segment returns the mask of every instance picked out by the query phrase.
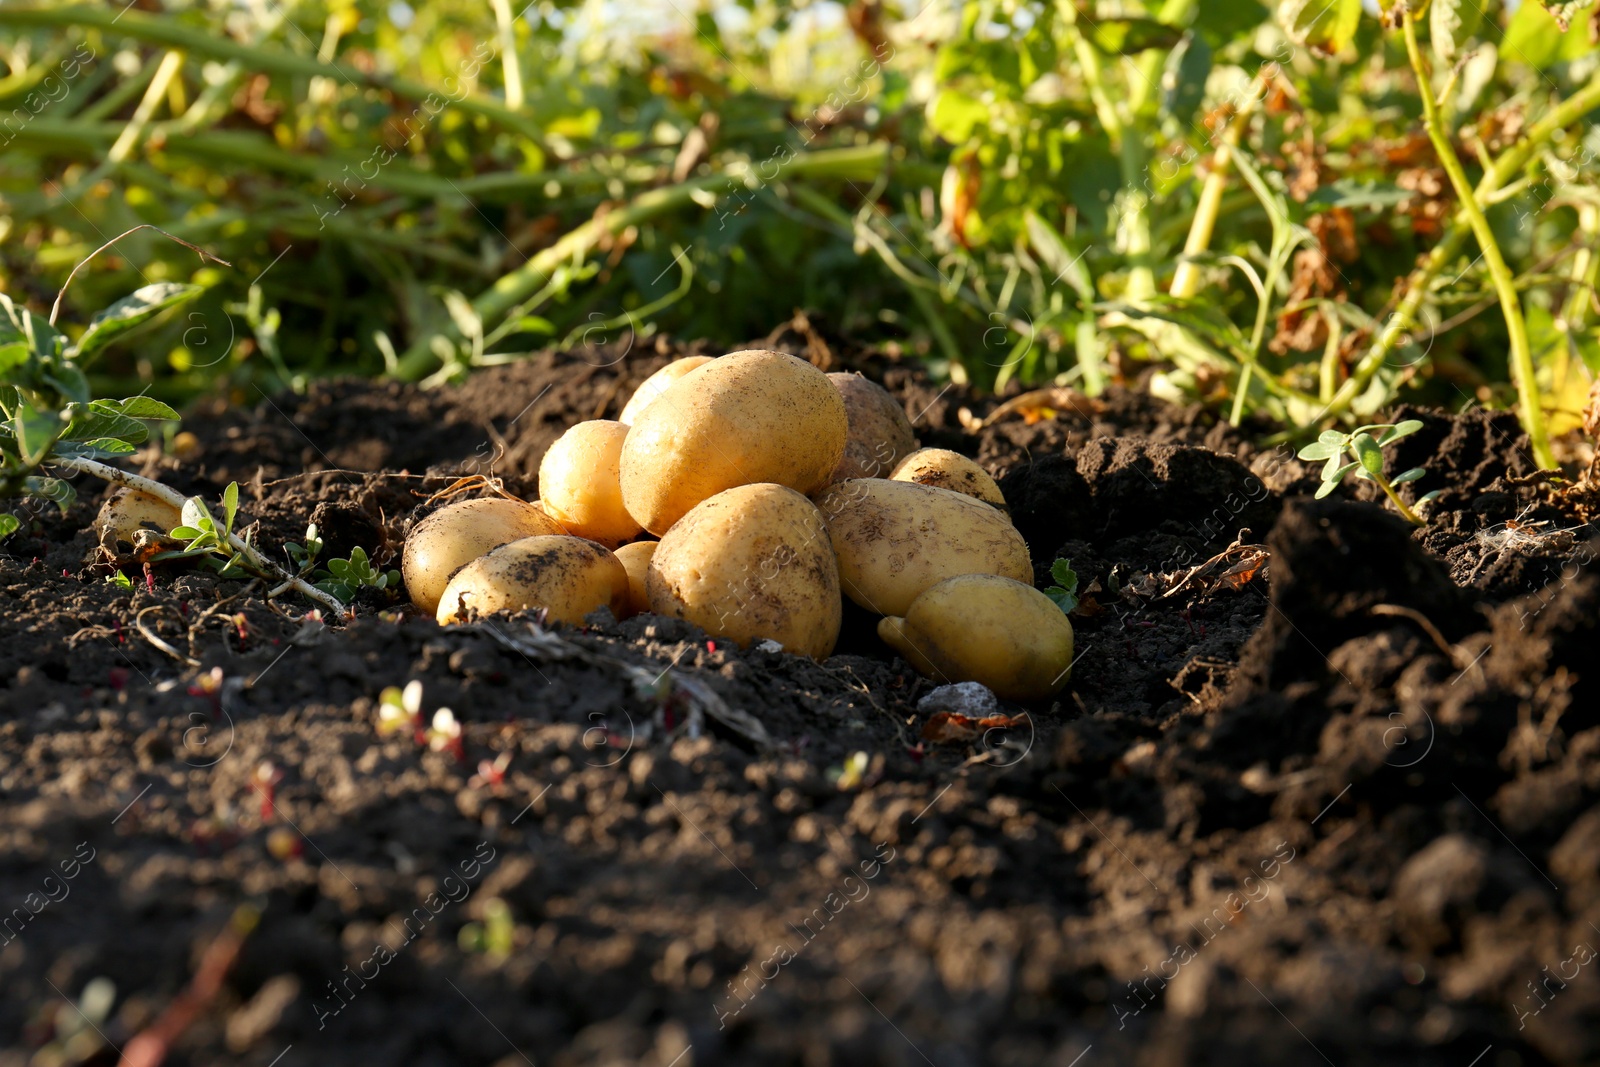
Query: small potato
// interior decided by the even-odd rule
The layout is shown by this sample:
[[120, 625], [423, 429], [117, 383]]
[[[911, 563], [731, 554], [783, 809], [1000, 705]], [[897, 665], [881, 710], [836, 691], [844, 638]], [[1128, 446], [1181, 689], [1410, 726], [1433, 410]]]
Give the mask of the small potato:
[[711, 361], [713, 357], [701, 356], [689, 356], [670, 362], [645, 379], [627, 402], [618, 418], [621, 423], [631, 425], [647, 406], [684, 375]]
[[1026, 543], [1003, 512], [970, 497], [941, 488], [883, 479], [851, 479], [833, 484], [815, 499], [827, 523], [845, 594], [864, 608], [881, 615], [903, 615], [917, 595], [941, 581], [962, 574], [997, 574], [1025, 582], [1032, 581], [1032, 568]]
[[621, 546], [614, 553], [626, 569], [629, 583], [629, 595], [628, 612], [630, 616], [650, 611], [647, 581], [649, 564], [659, 545], [657, 541], [640, 541]]
[[650, 607], [655, 613], [689, 620], [713, 635], [748, 645], [759, 639], [776, 640], [788, 651], [821, 659], [830, 654], [838, 637], [842, 614], [838, 573], [821, 515], [808, 499], [783, 485], [763, 483], [732, 488], [697, 505], [664, 535], [649, 564], [647, 583]]
[[1002, 698], [1017, 701], [1041, 700], [1058, 692], [1067, 682], [1073, 660], [1074, 636], [1070, 621], [1055, 603], [1032, 586], [1003, 577], [973, 574], [946, 579], [925, 591], [911, 604], [904, 617], [887, 617], [879, 621], [878, 634], [919, 672], [942, 683], [973, 681], [984, 684]]
[[540, 535], [514, 540], [468, 563], [451, 578], [441, 598], [435, 617], [440, 624], [463, 620], [470, 609], [485, 614], [501, 610], [546, 609], [550, 621], [581, 625], [585, 615], [601, 607], [609, 607], [617, 619], [626, 616], [629, 586], [627, 571], [614, 554], [595, 542], [567, 535]]
[[855, 372], [835, 372], [827, 375], [844, 399], [847, 414], [848, 436], [844, 454], [833, 475], [835, 481], [849, 478], [886, 477], [904, 457], [916, 449], [917, 443], [913, 430], [899, 402], [880, 385]]
[[404, 545], [402, 571], [405, 585], [414, 605], [425, 613], [435, 613], [446, 586], [456, 571], [471, 561], [508, 542], [536, 535], [553, 535], [566, 533], [560, 523], [532, 504], [499, 496], [449, 503], [426, 517], [411, 530]]
[[627, 510], [644, 529], [660, 536], [697, 504], [725, 490], [749, 484], [774, 483], [808, 494], [826, 486], [843, 453], [848, 429], [844, 401], [827, 376], [807, 362], [779, 352], [755, 350], [728, 354], [687, 373], [638, 416], [627, 436], [620, 462], [621, 491]]
[[933, 486], [950, 490], [981, 500], [1003, 510], [1007, 505], [995, 480], [972, 459], [947, 449], [926, 448], [910, 453], [895, 467], [890, 477], [894, 480]]
[[150, 537], [161, 537], [182, 524], [181, 510], [148, 493], [127, 487], [115, 488], [102, 506], [94, 522], [100, 546], [108, 554], [114, 556], [123, 555], [140, 547], [135, 536], [144, 533]]
[[612, 547], [639, 534], [640, 528], [623, 506], [619, 481], [620, 456], [629, 428], [621, 422], [594, 420], [573, 425], [549, 447], [539, 467], [539, 483], [541, 508], [562, 523], [570, 533]]

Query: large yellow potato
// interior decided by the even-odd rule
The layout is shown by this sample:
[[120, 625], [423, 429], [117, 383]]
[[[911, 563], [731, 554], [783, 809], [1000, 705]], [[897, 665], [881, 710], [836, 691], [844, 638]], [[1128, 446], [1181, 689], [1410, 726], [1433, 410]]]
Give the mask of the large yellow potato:
[[826, 375], [844, 399], [847, 414], [848, 436], [844, 454], [833, 474], [833, 480], [868, 477], [886, 477], [904, 457], [916, 449], [917, 443], [912, 427], [899, 402], [880, 385], [855, 372], [837, 372]]
[[620, 456], [629, 428], [621, 422], [594, 420], [573, 425], [549, 447], [539, 466], [540, 500], [545, 510], [564, 525], [568, 532], [612, 547], [639, 534], [640, 528], [623, 506], [620, 487]]
[[934, 448], [924, 448], [911, 453], [896, 466], [890, 476], [894, 480], [934, 486], [961, 493], [1003, 509], [1007, 505], [995, 480], [972, 459], [951, 450]]
[[747, 645], [759, 639], [772, 639], [794, 653], [825, 659], [837, 640], [842, 613], [838, 572], [821, 514], [805, 496], [779, 484], [763, 483], [731, 488], [697, 505], [664, 535], [649, 564], [647, 584], [650, 608], [657, 613], [691, 621], [711, 634]]
[[501, 497], [491, 497], [448, 503], [419, 522], [407, 536], [403, 552], [402, 575], [413, 604], [422, 611], [433, 614], [452, 575], [464, 565], [506, 543], [530, 536], [566, 533], [560, 524], [533, 504]]
[[629, 591], [628, 615], [637, 615], [650, 610], [647, 582], [649, 564], [659, 544], [654, 541], [640, 541], [621, 546], [614, 553], [622, 563], [628, 575]]
[[915, 597], [942, 580], [964, 574], [997, 574], [1031, 584], [1032, 568], [1026, 544], [1004, 513], [973, 498], [941, 488], [883, 479], [852, 479], [835, 483], [815, 498], [827, 524], [845, 594], [866, 609], [882, 615], [903, 615]]
[[729, 488], [758, 483], [776, 483], [808, 495], [827, 484], [845, 448], [847, 421], [843, 398], [824, 373], [804, 361], [778, 352], [754, 350], [725, 355], [684, 375], [641, 413], [629, 431], [620, 460], [621, 492], [627, 510], [644, 529], [660, 536], [697, 504]]
[[581, 625], [585, 615], [601, 607], [609, 607], [618, 619], [627, 614], [628, 576], [623, 564], [608, 549], [592, 541], [567, 535], [541, 535], [514, 540], [465, 565], [451, 578], [441, 598], [435, 618], [442, 624], [464, 618], [470, 608], [484, 615], [501, 610], [547, 609], [549, 621]]
[[689, 372], [711, 361], [711, 357], [703, 356], [682, 357], [666, 365], [645, 379], [627, 402], [618, 418], [621, 423], [632, 424], [640, 413], [680, 378]]
[[1074, 638], [1071, 622], [1055, 603], [1032, 586], [1004, 577], [974, 574], [947, 579], [926, 590], [912, 602], [904, 617], [887, 617], [879, 621], [878, 634], [922, 674], [944, 683], [975, 681], [987, 686], [1002, 698], [1019, 701], [1043, 700], [1065, 687], [1073, 660]]

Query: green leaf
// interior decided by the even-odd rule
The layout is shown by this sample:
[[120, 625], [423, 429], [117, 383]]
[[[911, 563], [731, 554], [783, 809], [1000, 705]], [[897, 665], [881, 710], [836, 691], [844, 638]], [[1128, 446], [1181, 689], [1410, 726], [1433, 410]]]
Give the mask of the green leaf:
[[1268, 8], [1253, 0], [1215, 0], [1198, 3], [1192, 27], [1214, 47], [1219, 48], [1243, 38], [1271, 16]]
[[1399, 485], [1418, 480], [1426, 475], [1426, 469], [1418, 467], [1410, 469], [1394, 477], [1391, 481], [1391, 485]]
[[1304, 461], [1311, 461], [1324, 460], [1336, 456], [1341, 452], [1342, 448], [1333, 446], [1320, 440], [1303, 447], [1297, 454], [1297, 458]]
[[91, 458], [98, 456], [132, 454], [135, 450], [134, 445], [119, 438], [96, 438], [84, 441], [58, 441], [55, 447], [55, 454], [65, 458], [80, 457]]
[[64, 515], [77, 498], [76, 491], [71, 484], [63, 480], [45, 476], [31, 476], [23, 479], [23, 488], [29, 494], [55, 503]]
[[1342, 52], [1353, 42], [1362, 13], [1362, 0], [1280, 0], [1278, 7], [1279, 21], [1292, 41], [1318, 54], [1329, 56]]
[[1190, 126], [1195, 120], [1195, 115], [1204, 98], [1205, 87], [1213, 66], [1214, 53], [1211, 45], [1203, 35], [1189, 35], [1178, 49], [1170, 55], [1163, 75], [1162, 114], [1183, 126]]
[[43, 462], [66, 425], [55, 412], [41, 412], [25, 404], [12, 424], [20, 458], [25, 466], [33, 467]]
[[203, 501], [198, 497], [189, 497], [185, 501], [181, 511], [181, 518], [184, 526], [193, 528], [200, 532], [211, 533], [215, 531], [215, 522]]
[[975, 129], [988, 123], [991, 117], [990, 109], [979, 100], [956, 90], [944, 89], [937, 93], [930, 102], [928, 109], [928, 122], [933, 131], [950, 143], [958, 145], [970, 140]]
[[238, 507], [238, 498], [239, 492], [237, 482], [230, 482], [223, 495], [224, 520], [223, 532], [232, 532]]
[[1024, 221], [1031, 247], [1055, 278], [1067, 282], [1085, 304], [1093, 303], [1095, 297], [1092, 279], [1084, 263], [1086, 251], [1075, 252], [1063, 236], [1043, 218], [1031, 209], [1025, 213]]
[[1570, 0], [1570, 2], [1552, 2], [1552, 0], [1540, 0], [1541, 5], [1552, 17], [1563, 34], [1567, 33], [1574, 18], [1590, 5], [1594, 0]]
[[1438, 498], [1441, 494], [1443, 490], [1435, 489], [1423, 495], [1417, 499], [1416, 504], [1419, 505], [1430, 502]]
[[71, 351], [71, 359], [84, 360], [162, 312], [195, 299], [204, 291], [203, 287], [185, 283], [161, 282], [141, 287], [133, 293], [111, 304], [91, 319], [88, 327]]
[[5, 376], [16, 368], [25, 365], [34, 355], [31, 345], [26, 340], [14, 338], [8, 341], [0, 342], [0, 381], [6, 380]]
[[16, 304], [4, 294], [0, 294], [0, 344], [8, 345], [19, 340], [27, 344], [34, 353], [45, 358], [55, 358], [62, 335], [47, 320]]
[[1152, 19], [1142, 18], [1101, 19], [1093, 24], [1087, 38], [1101, 51], [1111, 54], [1129, 55], [1154, 48], [1167, 50], [1176, 46], [1183, 38], [1183, 31]]
[[1383, 455], [1376, 441], [1370, 434], [1358, 433], [1351, 439], [1351, 447], [1356, 454], [1361, 468], [1370, 474], [1382, 474], [1384, 467]]
[[186, 525], [181, 525], [168, 532], [173, 538], [181, 540], [193, 540], [202, 536], [202, 531], [194, 527]]
[[70, 404], [65, 411], [69, 421], [61, 437], [68, 441], [82, 441], [100, 438], [113, 438], [136, 444], [143, 442], [148, 437], [148, 430], [143, 422], [120, 414], [113, 405], [100, 401], [95, 401], [87, 404]]
[[1445, 63], [1453, 62], [1463, 44], [1477, 32], [1483, 17], [1482, 9], [1476, 0], [1433, 0], [1429, 15], [1431, 43], [1434, 53]]
[[1592, 49], [1584, 33], [1564, 33], [1561, 19], [1566, 18], [1569, 24], [1572, 17], [1586, 7], [1589, 3], [1546, 5], [1525, 1], [1519, 6], [1506, 31], [1499, 52], [1502, 59], [1525, 63], [1540, 71], [1581, 57]]
[[98, 400], [94, 402], [97, 407], [102, 407], [128, 417], [137, 419], [179, 421], [180, 417], [178, 412], [168, 405], [147, 396], [136, 396], [118, 400]]
[[1423, 428], [1424, 424], [1421, 420], [1406, 420], [1388, 429], [1380, 438], [1378, 442], [1379, 446], [1384, 446], [1409, 436]]
[[21, 527], [20, 520], [15, 516], [8, 513], [0, 513], [0, 539], [4, 539]]

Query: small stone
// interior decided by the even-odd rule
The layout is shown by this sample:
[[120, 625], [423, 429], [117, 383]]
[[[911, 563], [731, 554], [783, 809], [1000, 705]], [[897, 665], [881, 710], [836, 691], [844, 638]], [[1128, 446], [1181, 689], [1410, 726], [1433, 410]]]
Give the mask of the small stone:
[[992, 691], [980, 683], [968, 681], [935, 688], [919, 700], [917, 707], [919, 713], [926, 715], [943, 711], [976, 718], [982, 718], [999, 713], [998, 700]]

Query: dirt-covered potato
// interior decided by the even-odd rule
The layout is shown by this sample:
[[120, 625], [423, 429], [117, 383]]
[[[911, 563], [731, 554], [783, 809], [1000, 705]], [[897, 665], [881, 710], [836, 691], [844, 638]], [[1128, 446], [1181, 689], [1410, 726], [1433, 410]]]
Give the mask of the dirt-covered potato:
[[995, 575], [973, 574], [946, 579], [926, 590], [912, 602], [904, 617], [887, 617], [879, 621], [878, 634], [922, 674], [944, 683], [972, 681], [984, 684], [1002, 698], [1019, 701], [1041, 700], [1065, 687], [1073, 659], [1074, 635], [1070, 621], [1055, 603], [1030, 585]]
[[618, 419], [621, 423], [631, 425], [647, 406], [684, 375], [711, 361], [713, 357], [701, 356], [688, 356], [669, 363], [645, 379], [625, 405]]
[[628, 575], [629, 591], [628, 615], [636, 615], [650, 610], [647, 583], [648, 568], [659, 542], [651, 541], [640, 541], [621, 546], [614, 553], [622, 563]]
[[978, 499], [1002, 509], [1006, 508], [1006, 503], [997, 484], [991, 476], [972, 459], [951, 450], [925, 447], [905, 457], [894, 469], [890, 477], [894, 480], [933, 486], [950, 490]]
[[833, 480], [872, 477], [887, 477], [901, 459], [916, 449], [917, 443], [913, 430], [899, 402], [880, 385], [855, 372], [837, 372], [826, 375], [843, 397], [847, 413], [848, 433], [844, 454], [833, 474]]
[[970, 497], [941, 488], [883, 479], [851, 479], [836, 483], [817, 496], [816, 503], [826, 521], [845, 594], [864, 608], [881, 615], [903, 615], [916, 596], [942, 580], [964, 574], [995, 574], [1032, 583], [1032, 569], [1026, 543], [1003, 512]]
[[609, 607], [616, 618], [626, 617], [629, 587], [627, 571], [614, 554], [596, 542], [567, 535], [541, 535], [514, 540], [468, 563], [451, 578], [444, 591], [435, 616], [441, 625], [464, 617], [470, 609], [485, 614], [501, 610], [547, 609], [549, 620], [580, 625], [587, 614], [601, 607]]
[[595, 420], [574, 424], [548, 448], [539, 467], [539, 486], [542, 509], [562, 523], [570, 533], [612, 547], [639, 534], [640, 528], [623, 506], [619, 482], [620, 453], [630, 428], [620, 422]]
[[754, 350], [728, 354], [684, 375], [638, 416], [628, 435], [621, 456], [621, 490], [627, 510], [643, 528], [660, 536], [698, 503], [730, 488], [759, 483], [776, 483], [808, 495], [827, 484], [843, 452], [848, 431], [844, 401], [827, 376], [807, 362], [779, 352]]
[[413, 604], [423, 612], [435, 613], [445, 588], [454, 573], [469, 562], [506, 543], [530, 536], [564, 534], [562, 525], [532, 504], [501, 497], [489, 497], [449, 503], [423, 519], [410, 531], [403, 549], [402, 575]]
[[649, 563], [647, 583], [650, 607], [655, 613], [689, 620], [712, 634], [747, 645], [762, 638], [777, 641], [789, 652], [825, 659], [838, 639], [842, 612], [838, 572], [821, 515], [808, 498], [785, 486], [763, 483], [735, 487], [698, 504], [665, 534]]
[[[93, 523], [101, 548], [111, 556], [121, 556], [140, 547], [138, 540], [163, 536], [181, 524], [181, 511], [170, 504], [145, 492], [126, 487], [115, 488], [102, 506]], [[147, 538], [138, 538], [142, 532]]]

